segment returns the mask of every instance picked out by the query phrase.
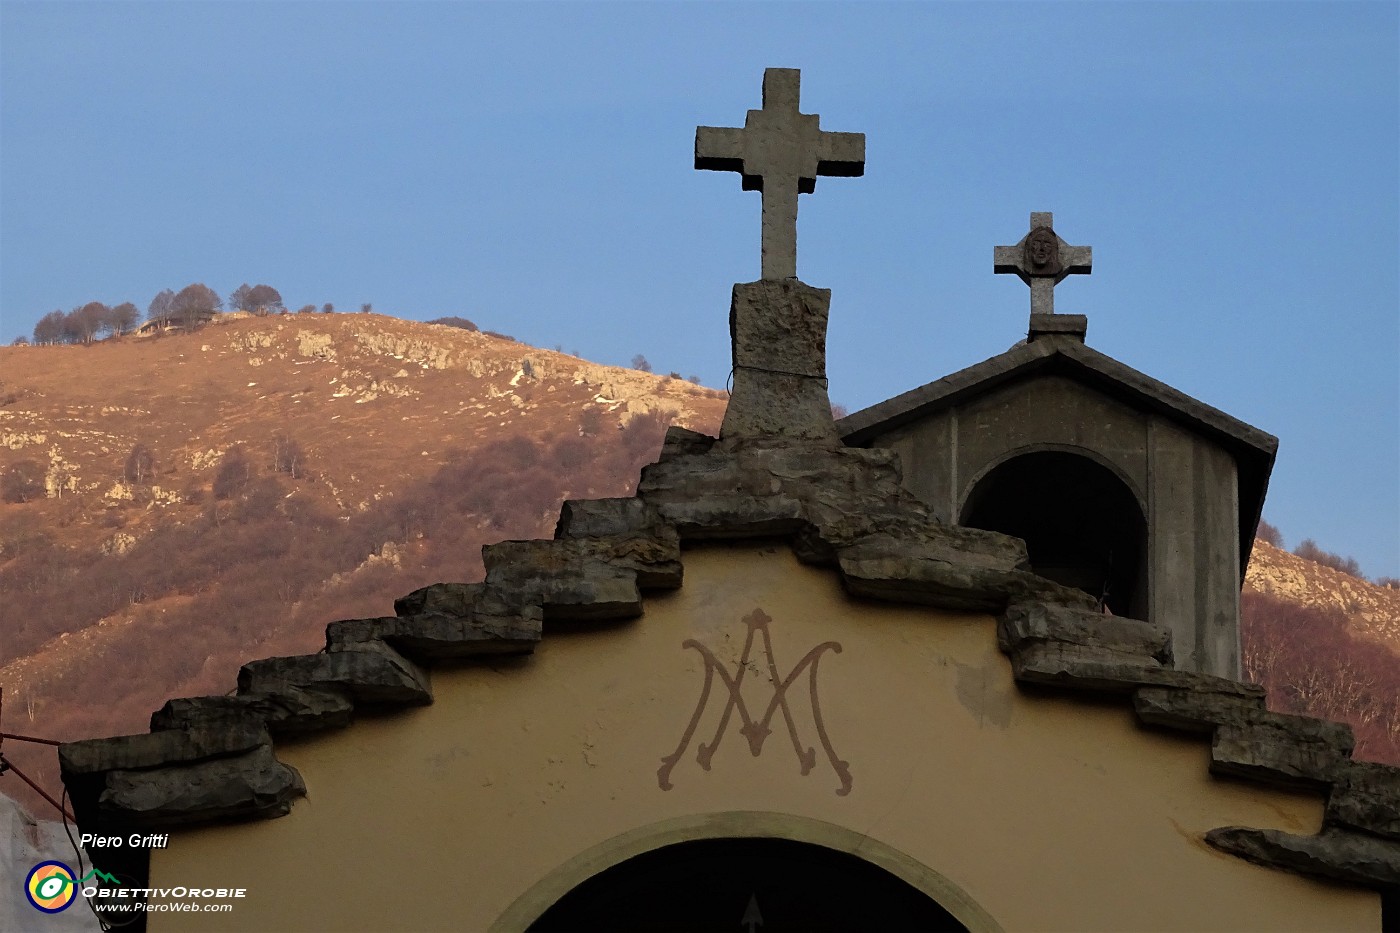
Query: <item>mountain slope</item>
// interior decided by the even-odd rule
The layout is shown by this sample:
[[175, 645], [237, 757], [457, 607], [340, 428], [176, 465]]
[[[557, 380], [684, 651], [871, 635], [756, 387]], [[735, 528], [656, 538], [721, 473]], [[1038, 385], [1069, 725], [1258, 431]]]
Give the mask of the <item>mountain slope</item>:
[[1254, 592], [1284, 601], [1323, 610], [1342, 612], [1356, 635], [1389, 646], [1400, 653], [1400, 589], [1378, 586], [1367, 581], [1293, 554], [1258, 540], [1246, 574], [1246, 587]]
[[[326, 622], [391, 613], [393, 598], [426, 583], [479, 578], [481, 545], [506, 538], [548, 536], [563, 498], [629, 495], [640, 466], [654, 458], [668, 422], [715, 432], [726, 395], [676, 379], [596, 364], [478, 332], [370, 315], [298, 315], [221, 321], [194, 333], [75, 346], [0, 348], [0, 607], [0, 670], [6, 730], [63, 739], [144, 730], [150, 712], [171, 696], [227, 691], [246, 659], [319, 649]], [[5, 753], [50, 788], [58, 788], [52, 753], [9, 743]]]
[[1241, 603], [1242, 664], [1245, 677], [1268, 687], [1270, 707], [1279, 711], [1312, 715], [1350, 723], [1357, 739], [1355, 757], [1400, 765], [1400, 590], [1379, 586], [1256, 540]]

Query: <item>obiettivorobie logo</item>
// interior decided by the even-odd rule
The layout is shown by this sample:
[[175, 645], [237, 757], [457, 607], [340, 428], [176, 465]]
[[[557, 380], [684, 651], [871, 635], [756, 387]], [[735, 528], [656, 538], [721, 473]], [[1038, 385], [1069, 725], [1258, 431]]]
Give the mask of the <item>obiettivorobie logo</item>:
[[76, 899], [80, 886], [94, 879], [111, 886], [122, 887], [116, 877], [94, 868], [80, 879], [76, 879], [73, 870], [63, 862], [50, 860], [38, 863], [29, 872], [25, 881], [25, 894], [30, 904], [39, 911], [52, 914], [66, 910]]
[[37, 863], [25, 878], [25, 897], [36, 910], [52, 914], [68, 909], [81, 893], [104, 923], [116, 923], [134, 913], [169, 912], [228, 912], [234, 908], [233, 900], [247, 897], [247, 888], [186, 886], [156, 887], [137, 887], [95, 868], [79, 879], [65, 862], [51, 860]]

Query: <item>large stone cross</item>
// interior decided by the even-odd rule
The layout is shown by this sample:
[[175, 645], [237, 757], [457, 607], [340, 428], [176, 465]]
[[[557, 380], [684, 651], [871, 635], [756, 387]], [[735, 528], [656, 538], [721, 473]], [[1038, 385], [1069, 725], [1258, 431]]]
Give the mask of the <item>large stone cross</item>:
[[1054, 314], [1054, 287], [1069, 274], [1091, 274], [1092, 250], [1087, 246], [1070, 246], [1055, 233], [1052, 226], [1053, 214], [1049, 212], [1031, 212], [1030, 217], [1030, 231], [1016, 246], [996, 246], [994, 250], [994, 270], [996, 274], [1015, 273], [1031, 288], [1031, 316]]
[[743, 189], [762, 192], [762, 280], [783, 279], [796, 276], [796, 225], [799, 193], [813, 193], [817, 176], [862, 176], [864, 169], [865, 134], [821, 131], [818, 115], [799, 113], [799, 69], [766, 68], [763, 83], [763, 110], [748, 110], [744, 128], [697, 127], [695, 145], [695, 168], [741, 172]]

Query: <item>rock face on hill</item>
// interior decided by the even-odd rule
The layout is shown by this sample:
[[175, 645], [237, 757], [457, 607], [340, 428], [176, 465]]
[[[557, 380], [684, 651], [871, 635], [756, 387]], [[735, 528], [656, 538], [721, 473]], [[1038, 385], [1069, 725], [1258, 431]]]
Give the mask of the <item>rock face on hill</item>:
[[[296, 442], [307, 455], [306, 468], [329, 484], [325, 490], [339, 508], [364, 510], [374, 498], [446, 461], [447, 449], [475, 445], [515, 431], [541, 436], [578, 428], [582, 419], [595, 418], [615, 428], [642, 414], [657, 412], [679, 425], [706, 423], [724, 410], [722, 394], [679, 380], [595, 363], [476, 332], [371, 315], [305, 315], [221, 321], [192, 334], [104, 342], [90, 346], [0, 348], [0, 472], [31, 461], [43, 471], [41, 497], [55, 499], [75, 494], [116, 503], [136, 498], [177, 506], [190, 486], [208, 485], [229, 447], [238, 444], [272, 463], [278, 436]], [[134, 484], [127, 460], [138, 442], [154, 454], [154, 476]]]
[[[563, 498], [630, 494], [641, 465], [654, 459], [667, 424], [716, 431], [727, 395], [680, 379], [599, 364], [480, 332], [368, 314], [225, 317], [193, 333], [107, 340], [90, 346], [0, 347], [0, 602], [6, 606], [0, 649], [5, 729], [63, 739], [144, 729], [148, 715], [169, 696], [229, 690], [240, 664], [252, 658], [314, 649], [330, 620], [389, 612], [393, 597], [428, 582], [479, 579], [483, 544], [547, 534]], [[6, 746], [26, 772], [57, 791], [57, 767], [50, 752]], [[0, 793], [15, 793], [36, 808], [16, 780], [0, 780]]]
[[1295, 555], [1257, 540], [1246, 576], [1246, 588], [1257, 593], [1306, 606], [1343, 612], [1356, 635], [1387, 645], [1400, 654], [1400, 589], [1377, 586], [1367, 581]]

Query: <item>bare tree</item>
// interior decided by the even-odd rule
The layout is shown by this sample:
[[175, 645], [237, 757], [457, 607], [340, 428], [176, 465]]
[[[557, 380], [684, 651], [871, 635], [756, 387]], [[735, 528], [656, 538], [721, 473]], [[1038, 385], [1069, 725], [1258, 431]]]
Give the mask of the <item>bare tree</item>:
[[360, 312], [364, 314], [368, 314], [372, 313], [372, 304], [367, 302], [361, 305]]
[[212, 492], [216, 500], [230, 499], [242, 492], [252, 478], [252, 466], [241, 446], [235, 445], [225, 452], [212, 484]]
[[124, 468], [124, 478], [126, 482], [141, 485], [145, 485], [150, 483], [155, 474], [155, 461], [154, 454], [148, 446], [142, 443], [136, 443], [131, 450]]
[[280, 293], [274, 287], [264, 284], [260, 284], [253, 287], [247, 294], [247, 300], [253, 312], [261, 316], [274, 312], [285, 312], [285, 307]]
[[222, 306], [222, 301], [212, 289], [201, 283], [194, 283], [187, 286], [174, 296], [171, 306], [171, 317], [187, 330], [193, 330], [213, 316]]
[[288, 473], [294, 479], [300, 478], [304, 474], [305, 456], [302, 446], [297, 441], [279, 433], [274, 437], [273, 446], [273, 471]]
[[0, 490], [6, 503], [21, 503], [44, 497], [44, 468], [34, 460], [25, 460], [13, 464], [0, 481]]
[[1241, 664], [1244, 680], [1260, 684], [1272, 684], [1275, 680], [1275, 672], [1279, 669], [1286, 650], [1281, 635], [1271, 626], [1257, 626], [1255, 630], [1249, 630], [1242, 639]]
[[429, 324], [454, 327], [474, 332], [479, 330], [478, 325], [468, 319], [456, 315], [441, 317], [425, 322]]
[[59, 343], [63, 337], [63, 320], [65, 316], [62, 311], [55, 310], [43, 316], [36, 324], [33, 331], [33, 336], [36, 343], [43, 345]]
[[321, 309], [322, 313], [329, 314], [334, 313], [335, 309], [333, 303], [327, 302], [323, 304]]
[[170, 321], [175, 294], [171, 289], [165, 289], [156, 295], [152, 300], [148, 308], [147, 321]]
[[91, 344], [103, 330], [107, 329], [110, 310], [103, 302], [93, 301], [85, 304], [74, 311], [73, 316], [74, 328], [78, 335], [78, 339], [85, 344]]
[[79, 309], [75, 308], [61, 317], [61, 333], [63, 342], [71, 344], [81, 342], [82, 338], [82, 330], [80, 324]]
[[602, 432], [604, 425], [604, 418], [602, 413], [599, 409], [592, 407], [587, 407], [579, 414], [579, 436], [597, 436]]
[[135, 326], [139, 318], [139, 312], [136, 306], [130, 302], [125, 302], [109, 309], [108, 320], [108, 326], [112, 333], [119, 336], [130, 332]]
[[1313, 539], [1308, 538], [1301, 542], [1293, 551], [1295, 555], [1360, 579], [1364, 579], [1359, 564], [1354, 558], [1342, 556], [1325, 550], [1316, 544]]
[[252, 312], [253, 306], [249, 299], [249, 295], [252, 290], [251, 286], [245, 282], [230, 293], [228, 300], [228, 307], [231, 311]]
[[317, 309], [314, 304], [307, 304], [299, 308], [297, 313], [302, 314], [306, 314], [315, 313]]
[[1284, 545], [1283, 538], [1278, 528], [1272, 524], [1261, 518], [1259, 522], [1255, 536], [1257, 540], [1261, 540], [1277, 548], [1283, 549]]

